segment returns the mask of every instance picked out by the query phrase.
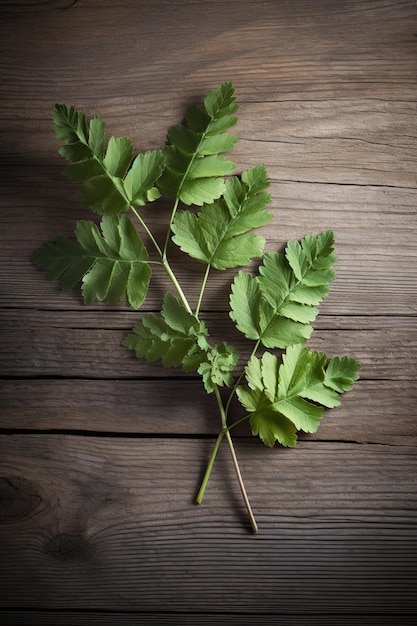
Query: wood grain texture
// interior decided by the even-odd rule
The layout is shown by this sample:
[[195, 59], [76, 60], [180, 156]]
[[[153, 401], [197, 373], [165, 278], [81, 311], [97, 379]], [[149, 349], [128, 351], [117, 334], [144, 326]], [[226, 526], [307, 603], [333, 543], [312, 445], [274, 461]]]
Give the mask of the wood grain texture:
[[[163, 394], [160, 380], [94, 380], [72, 379], [30, 380], [12, 379], [3, 382], [0, 389], [0, 405], [4, 408], [0, 420], [0, 427], [12, 431], [30, 430], [103, 432], [108, 433], [134, 435], [166, 434], [167, 432], [178, 435], [215, 435], [220, 428], [214, 397], [205, 394], [199, 381], [189, 380], [186, 387], [187, 399], [178, 394], [179, 385], [178, 380], [167, 379], [163, 383]], [[303, 435], [304, 439], [406, 445], [416, 441], [417, 431], [415, 412], [417, 394], [414, 384], [408, 380], [360, 380], [355, 387], [355, 392], [347, 395], [338, 409], [327, 412], [317, 434]], [[243, 415], [239, 406], [232, 405], [231, 417], [237, 419]], [[249, 435], [248, 425], [242, 425], [238, 431], [240, 435]]]
[[[0, 166], [0, 563], [0, 620], [9, 625], [164, 624], [297, 625], [414, 624], [417, 551], [416, 420], [417, 304], [417, 134], [417, 9], [414, 0], [228, 0], [0, 0]], [[282, 250], [286, 241], [331, 228], [335, 233], [338, 261], [330, 295], [323, 304], [309, 346], [333, 354], [348, 354], [362, 362], [360, 381], [337, 409], [328, 411], [316, 435], [302, 435], [296, 449], [267, 449], [242, 425], [236, 432], [237, 454], [261, 531], [251, 536], [226, 446], [222, 447], [202, 506], [192, 503], [219, 427], [213, 397], [205, 394], [197, 377], [138, 360], [119, 343], [144, 312], [158, 311], [169, 280], [158, 271], [142, 312], [129, 311], [125, 304], [84, 306], [79, 291], [63, 292], [30, 263], [32, 250], [62, 234], [71, 235], [76, 220], [91, 217], [76, 199], [77, 186], [65, 179], [52, 124], [54, 102], [73, 104], [88, 115], [101, 114], [109, 134], [129, 136], [138, 151], [162, 146], [168, 127], [181, 121], [187, 106], [226, 79], [233, 81], [239, 105], [238, 142], [231, 153], [240, 170], [264, 162], [271, 179], [271, 223], [261, 229], [269, 250]], [[228, 299], [234, 272], [214, 272], [201, 308], [214, 340], [236, 344], [243, 364], [251, 348], [228, 318]], [[197, 302], [203, 267], [170, 248], [171, 261], [192, 304]], [[144, 213], [159, 241], [163, 241], [170, 204], [164, 200]], [[236, 403], [232, 415], [242, 415]]]
[[[160, 626], [207, 626], [207, 624], [215, 624], [221, 626], [251, 626], [255, 623], [264, 626], [299, 626], [307, 623], [312, 626], [333, 625], [336, 619], [339, 626], [353, 626], [359, 623], [365, 623], [369, 626], [392, 626], [392, 616], [387, 615], [370, 616], [361, 612], [354, 615], [343, 615], [331, 613], [318, 616], [307, 613], [297, 616], [293, 614], [268, 615], [259, 613], [234, 615], [216, 611], [200, 614], [196, 612], [157, 614], [146, 612], [116, 612], [58, 611], [22, 611], [16, 612], [5, 610], [0, 613], [7, 622], [16, 626], [40, 625], [45, 626], [56, 626], [58, 618], [60, 626], [84, 626], [89, 624], [112, 625], [116, 623], [121, 626], [130, 626], [134, 624], [146, 624]], [[405, 626], [414, 626], [414, 617], [409, 615], [401, 615], [401, 623]]]
[[[6, 605], [31, 607], [47, 594], [49, 607], [65, 608], [69, 599], [73, 608], [84, 607], [88, 598], [89, 608], [157, 611], [161, 602], [172, 610], [185, 611], [192, 597], [193, 611], [213, 611], [227, 586], [228, 609], [232, 612], [253, 612], [262, 594], [260, 612], [289, 611], [296, 602], [299, 610], [322, 611], [343, 606], [345, 613], [360, 611], [397, 613], [399, 600], [404, 614], [415, 606], [412, 591], [416, 565], [415, 517], [407, 507], [414, 484], [417, 457], [414, 447], [328, 445], [324, 443], [303, 444], [296, 450], [269, 450], [263, 458], [252, 441], [237, 444], [254, 508], [258, 511], [262, 531], [257, 538], [248, 536], [248, 529], [239, 520], [242, 513], [227, 456], [222, 454], [202, 506], [193, 505], [192, 499], [204, 455], [209, 451], [210, 441], [163, 439], [143, 441], [124, 439], [37, 435], [2, 437], [2, 531], [5, 541], [2, 548], [3, 589]], [[396, 597], [386, 593], [394, 578], [400, 588]], [[21, 563], [16, 580], [16, 559]], [[323, 576], [333, 582], [323, 586]]]

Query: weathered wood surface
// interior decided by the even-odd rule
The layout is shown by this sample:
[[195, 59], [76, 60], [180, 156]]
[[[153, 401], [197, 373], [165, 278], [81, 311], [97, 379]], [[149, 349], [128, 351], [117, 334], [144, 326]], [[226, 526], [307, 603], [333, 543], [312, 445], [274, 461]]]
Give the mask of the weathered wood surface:
[[[330, 443], [304, 443], [294, 450], [267, 450], [264, 456], [251, 443], [240, 443], [239, 450], [250, 495], [263, 532], [256, 538], [250, 536], [225, 448], [203, 505], [197, 508], [192, 502], [211, 442], [198, 440], [106, 438], [44, 435], [20, 435], [12, 438], [2, 437], [2, 465], [8, 470], [2, 486], [5, 511], [1, 514], [4, 541], [2, 567], [13, 572], [16, 561], [26, 565], [19, 574], [23, 590], [20, 606], [52, 605], [56, 608], [85, 608], [86, 598], [90, 609], [157, 611], [162, 605], [174, 612], [189, 610], [210, 613], [226, 599], [229, 613], [252, 611], [256, 597], [260, 614], [293, 610], [315, 612], [321, 609], [370, 612], [405, 612], [414, 610], [416, 538], [414, 534], [414, 511], [407, 509], [415, 483], [417, 460], [416, 449], [408, 446], [349, 445]], [[1, 581], [5, 606], [14, 606], [16, 580], [12, 576]], [[396, 594], [389, 592], [395, 582]], [[31, 478], [23, 483], [22, 474]]]
[[[62, 0], [0, 2], [1, 143], [0, 350], [0, 616], [6, 624], [288, 624], [414, 624], [417, 575], [416, 456], [417, 269], [416, 230], [417, 8], [413, 0], [301, 0], [292, 3], [279, 0], [119, 0]], [[75, 186], [64, 178], [50, 117], [55, 102], [64, 102], [105, 118], [109, 134], [129, 135], [138, 150], [162, 146], [168, 127], [180, 120], [186, 107], [224, 80], [233, 80], [239, 104], [238, 142], [232, 154], [240, 169], [264, 162], [271, 178], [273, 222], [263, 229], [268, 249], [281, 249], [286, 240], [332, 227], [338, 252], [337, 275], [309, 345], [333, 354], [348, 354], [362, 362], [361, 379], [339, 408], [328, 413], [316, 435], [302, 436], [296, 448], [267, 450], [242, 427], [236, 438], [237, 453], [261, 532], [251, 537], [226, 448], [221, 451], [202, 506], [192, 502], [218, 427], [213, 398], [205, 395], [197, 378], [136, 360], [119, 342], [140, 316], [123, 305], [84, 307], [78, 291], [63, 293], [29, 262], [31, 250], [62, 233], [70, 234], [76, 220], [88, 216], [75, 197]], [[235, 343], [244, 358], [250, 349], [234, 329], [226, 310], [233, 272], [215, 274], [202, 306], [214, 337]], [[172, 251], [172, 261], [192, 302], [197, 297], [202, 268]], [[165, 202], [148, 212], [149, 222], [162, 240], [169, 206]], [[168, 281], [160, 275], [143, 311], [157, 310]]]

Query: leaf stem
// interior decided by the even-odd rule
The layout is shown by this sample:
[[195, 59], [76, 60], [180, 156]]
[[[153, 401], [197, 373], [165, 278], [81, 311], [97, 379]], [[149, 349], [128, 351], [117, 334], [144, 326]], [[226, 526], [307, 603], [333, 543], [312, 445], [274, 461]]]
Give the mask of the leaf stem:
[[184, 293], [173, 271], [170, 266], [166, 257], [162, 257], [162, 265], [168, 275], [178, 294], [186, 310], [190, 313], [192, 313], [192, 310]]
[[139, 222], [146, 232], [153, 244], [157, 252], [161, 259], [161, 264], [164, 269], [168, 275], [176, 290], [184, 306], [189, 313], [192, 313], [192, 310], [184, 293], [175, 275], [170, 266], [166, 256], [166, 251], [161, 249], [157, 242], [152, 233], [146, 224], [143, 219], [137, 211], [134, 206], [130, 205], [131, 209], [137, 218]]
[[[197, 146], [190, 160], [179, 184], [175, 201], [172, 211], [168, 228], [165, 242], [163, 252], [163, 258], [167, 257], [166, 256], [168, 246], [173, 223], [175, 216], [180, 200], [180, 193], [183, 185], [194, 162], [197, 157], [201, 145], [207, 134], [208, 130], [207, 128], [201, 135]], [[214, 119], [210, 116], [210, 122]]]
[[161, 255], [163, 259], [166, 259], [168, 246], [169, 243], [172, 226], [175, 216], [179, 203], [179, 193], [178, 191], [172, 210], [169, 225], [168, 227], [164, 245], [163, 251]]
[[223, 430], [221, 430], [217, 438], [212, 452], [210, 456], [209, 460], [200, 488], [196, 498], [196, 503], [200, 505], [204, 497], [205, 492], [211, 473], [218, 450], [222, 440], [225, 434]]
[[230, 425], [229, 425], [227, 430], [230, 432], [231, 430], [240, 424], [250, 419], [250, 415], [248, 414], [240, 418], [234, 422]]
[[[226, 417], [227, 417], [231, 402], [242, 379], [245, 374], [245, 369], [243, 369], [241, 373], [235, 382], [235, 383], [230, 393], [225, 407], [225, 411]], [[258, 339], [254, 347], [248, 360], [248, 362], [249, 362], [251, 358], [255, 355], [259, 347], [260, 343], [260, 339]]]
[[162, 258], [162, 251], [151, 231], [143, 219], [133, 205], [130, 205], [130, 208], [135, 215], [142, 227], [145, 231], [155, 248], [160, 257]]
[[200, 310], [204, 292], [205, 290], [210, 271], [211, 267], [209, 263], [206, 268], [201, 288], [196, 308], [195, 313], [196, 317], [198, 317]]
[[222, 401], [219, 390], [217, 385], [214, 385], [214, 391], [218, 406], [221, 419], [222, 429], [219, 434], [209, 460], [207, 468], [200, 488], [197, 496], [196, 501], [199, 505], [202, 502], [207, 485], [221, 441], [225, 435], [227, 430], [227, 426], [226, 417]]
[[216, 384], [214, 390], [220, 413], [222, 425], [222, 429], [217, 438], [212, 452], [210, 456], [206, 471], [198, 493], [196, 499], [197, 504], [201, 504], [213, 467], [218, 450], [223, 439], [225, 436], [228, 443], [239, 485], [241, 492], [249, 517], [252, 529], [255, 535], [258, 531], [258, 528], [250, 503], [243, 480], [233, 444], [232, 438], [229, 431], [230, 429], [227, 424], [225, 411], [218, 387]]
[[221, 420], [222, 428], [226, 433], [227, 427], [227, 423], [226, 416], [225, 412], [218, 385], [216, 383], [214, 386], [214, 391], [219, 409]]
[[245, 487], [240, 470], [239, 464], [236, 455], [232, 439], [232, 438], [228, 429], [225, 434], [228, 443], [235, 469], [238, 481], [240, 488], [245, 504], [250, 520], [252, 529], [254, 534], [258, 534], [258, 528], [250, 503]]

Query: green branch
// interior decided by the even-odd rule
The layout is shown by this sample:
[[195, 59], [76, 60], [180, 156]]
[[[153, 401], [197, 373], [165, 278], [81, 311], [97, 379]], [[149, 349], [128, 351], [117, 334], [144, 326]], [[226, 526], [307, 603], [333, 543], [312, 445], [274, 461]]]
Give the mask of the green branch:
[[[206, 393], [214, 393], [221, 425], [196, 498], [198, 505], [202, 502], [221, 443], [226, 439], [242, 495], [254, 534], [259, 532], [243, 480], [231, 433], [232, 429], [249, 419], [252, 431], [270, 448], [277, 443], [291, 447], [296, 444], [298, 431], [315, 432], [326, 410], [340, 405], [340, 395], [351, 389], [358, 377], [359, 363], [346, 356], [329, 358], [322, 352], [313, 352], [304, 346], [313, 331], [312, 323], [334, 277], [333, 232], [329, 231], [288, 242], [284, 252], [264, 252], [265, 239], [253, 232], [273, 218], [266, 210], [271, 196], [265, 191], [270, 183], [265, 167], [260, 165], [249, 168], [238, 176], [230, 176], [236, 166], [222, 155], [232, 148], [237, 138], [225, 132], [236, 123], [234, 89], [229, 81], [207, 93], [203, 108], [193, 104], [186, 112], [186, 124], [173, 125], [168, 134], [168, 147], [133, 156], [133, 144], [125, 137], [110, 137], [106, 147], [104, 121], [97, 115], [87, 124], [85, 115], [66, 105], [55, 105], [54, 116], [56, 136], [64, 143], [59, 153], [70, 162], [64, 174], [81, 184], [80, 199], [94, 212], [103, 216], [99, 227], [94, 221], [79, 220], [75, 228], [75, 241], [63, 236], [34, 252], [32, 261], [46, 271], [49, 279], [60, 278], [64, 289], [74, 288], [80, 282], [85, 304], [103, 300], [113, 305], [124, 299], [133, 308], [139, 308], [145, 300], [152, 275], [152, 264], [162, 266], [177, 293], [165, 292], [160, 315], [144, 314], [122, 343], [148, 362], [161, 361], [164, 367], [182, 367], [183, 371], [200, 373]], [[199, 317], [211, 270], [226, 270], [249, 265], [254, 258], [261, 258], [257, 275], [239, 270], [231, 285], [230, 316], [239, 332], [254, 343], [248, 362], [234, 381], [232, 374], [240, 358], [235, 349], [224, 341], [215, 346], [210, 345], [207, 325]], [[173, 243], [183, 252], [206, 266], [194, 314], [181, 284], [170, 265], [167, 255], [171, 234]], [[161, 191], [174, 200], [162, 248], [137, 208], [160, 198]], [[126, 213], [130, 209], [159, 256], [159, 261], [149, 261], [147, 251], [130, 217]], [[236, 396], [245, 415], [228, 424], [230, 405]], [[222, 386], [231, 389], [225, 404], [219, 391]], [[178, 210], [180, 202], [197, 210]], [[261, 344], [265, 349], [260, 358], [256, 355]]]

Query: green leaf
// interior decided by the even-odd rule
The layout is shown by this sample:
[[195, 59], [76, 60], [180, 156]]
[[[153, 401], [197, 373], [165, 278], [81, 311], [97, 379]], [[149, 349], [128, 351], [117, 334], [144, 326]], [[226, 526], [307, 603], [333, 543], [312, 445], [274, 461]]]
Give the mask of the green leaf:
[[238, 109], [235, 101], [234, 89], [230, 81], [226, 81], [217, 88], [210, 90], [204, 100], [205, 109], [212, 119], [219, 119], [232, 114]]
[[123, 345], [135, 351], [137, 358], [144, 358], [150, 362], [161, 360], [165, 367], [175, 367], [181, 365], [184, 360], [207, 334], [206, 326], [193, 315], [187, 311], [179, 301], [172, 295], [167, 293], [164, 298], [164, 302], [161, 316], [151, 315], [146, 315], [134, 326], [133, 331], [123, 341]]
[[103, 162], [104, 167], [108, 175], [112, 177], [123, 178], [125, 175], [133, 156], [133, 150], [132, 145], [129, 139], [125, 137], [116, 138], [112, 136], [109, 140], [105, 156]]
[[231, 149], [236, 141], [236, 137], [232, 135], [224, 135], [225, 131], [235, 124], [237, 120], [232, 115], [238, 107], [234, 102], [234, 89], [229, 81], [208, 93], [204, 101], [204, 107], [193, 105], [188, 108], [186, 115], [186, 125], [176, 125], [168, 131], [168, 146], [165, 150], [167, 166], [157, 185], [165, 194], [178, 197], [184, 204], [200, 206], [211, 203], [222, 195], [224, 188], [223, 176], [230, 174], [235, 168], [235, 164], [221, 154]]
[[244, 272], [239, 272], [236, 276], [232, 285], [232, 293], [230, 297], [231, 312], [230, 315], [235, 322], [238, 329], [249, 339], [256, 340], [260, 339], [262, 335], [263, 309], [270, 308], [268, 302], [263, 298], [257, 279]]
[[74, 107], [60, 104], [56, 104], [54, 111], [54, 125], [57, 138], [66, 143], [59, 151], [61, 155], [73, 163], [77, 163], [85, 159], [89, 159], [102, 156], [103, 152], [104, 138], [104, 124], [101, 118], [97, 116], [91, 119], [89, 126], [89, 131], [87, 131], [87, 124], [85, 116], [82, 112], [78, 112]]
[[179, 192], [179, 198], [184, 204], [189, 206], [193, 204], [199, 206], [201, 206], [206, 203], [211, 203], [215, 199], [219, 197], [223, 194], [225, 184], [223, 178], [205, 178], [191, 179], [187, 178], [184, 181]]
[[317, 236], [309, 235], [300, 242], [288, 242], [285, 253], [268, 252], [264, 255], [258, 276], [253, 277], [248, 274], [238, 273], [232, 285], [232, 293], [230, 298], [231, 316], [239, 330], [249, 339], [259, 340], [266, 348], [285, 348], [293, 344], [306, 342], [312, 331], [311, 323], [316, 317], [319, 311], [316, 307], [328, 293], [329, 289], [328, 283], [335, 277], [332, 266], [336, 259], [333, 249], [333, 233], [328, 231]]
[[333, 357], [329, 362], [326, 371], [325, 380], [324, 382], [326, 386], [340, 393], [348, 391], [352, 388], [354, 383], [358, 378], [358, 373], [360, 366], [359, 362], [347, 357]]
[[161, 315], [146, 315], [134, 326], [133, 331], [123, 341], [123, 345], [135, 351], [137, 358], [144, 358], [150, 362], [161, 360], [164, 367], [173, 367], [182, 366], [183, 371], [190, 372], [197, 371], [202, 377], [206, 390], [209, 394], [214, 391], [215, 386], [232, 385], [233, 381], [231, 373], [238, 361], [238, 355], [234, 348], [226, 343], [222, 343], [212, 348], [207, 341], [208, 332], [205, 323], [201, 321], [194, 315], [185, 309], [183, 304], [170, 293], [165, 293]]
[[[227, 343], [223, 342], [217, 346], [206, 351], [200, 351], [200, 356], [201, 360], [197, 368], [195, 368], [202, 377], [205, 388], [208, 393], [212, 393], [216, 386], [226, 386], [231, 387], [233, 384], [233, 378], [231, 373], [237, 364], [238, 360], [238, 355], [235, 349]], [[190, 367], [190, 361], [185, 360], [185, 367]]]
[[273, 252], [266, 254], [259, 271], [262, 287], [272, 301], [279, 307], [284, 307], [290, 303], [295, 304], [288, 316], [297, 315], [296, 310], [312, 306], [311, 319], [316, 317], [318, 311], [314, 307], [318, 305], [329, 292], [329, 284], [334, 278], [335, 274], [332, 266], [336, 260], [336, 256], [333, 251], [333, 231], [327, 231], [317, 236], [309, 235], [299, 242], [293, 241], [288, 242], [284, 255]]
[[132, 162], [133, 154], [132, 144], [127, 137], [111, 137], [105, 150], [105, 130], [103, 120], [98, 116], [91, 118], [88, 133], [84, 114], [77, 112], [74, 108], [56, 104], [54, 115], [56, 133], [59, 139], [67, 142], [58, 152], [71, 163], [63, 172], [72, 180], [84, 183], [79, 192], [79, 197], [83, 204], [99, 214], [115, 214], [127, 211], [131, 205], [141, 206], [160, 197], [160, 193], [155, 184], [164, 170], [164, 156], [161, 150], [150, 151], [138, 155]]
[[[203, 263], [220, 270], [246, 265], [254, 258], [262, 254], [265, 242], [263, 238], [248, 231], [268, 223], [273, 216], [264, 209], [270, 200], [270, 196], [262, 191], [269, 183], [264, 167], [259, 166], [243, 173], [241, 181], [236, 177], [228, 179], [225, 184], [224, 197], [210, 204], [204, 204], [197, 214], [186, 211], [177, 211], [172, 227], [174, 235], [173, 240], [181, 249], [192, 257]], [[262, 186], [260, 183], [262, 175]]]
[[102, 176], [104, 172], [103, 167], [100, 162], [93, 158], [89, 158], [76, 163], [73, 163], [64, 169], [64, 175], [74, 182], [80, 182], [101, 176]]
[[32, 255], [34, 263], [46, 270], [49, 280], [61, 277], [63, 289], [70, 289], [82, 280], [82, 291], [85, 303], [90, 304], [96, 300], [105, 300], [111, 305], [126, 297], [128, 304], [134, 308], [139, 308], [145, 299], [151, 275], [150, 265], [147, 261], [147, 252], [132, 223], [125, 215], [121, 217], [105, 215], [101, 223], [101, 230], [91, 221], [78, 221], [75, 230], [76, 242], [72, 242], [65, 237], [61, 237], [54, 243], [46, 244]]
[[[276, 441], [285, 446], [294, 446], [296, 442], [296, 432], [300, 430], [310, 433], [316, 432], [325, 409], [335, 407], [340, 403], [339, 394], [351, 388], [358, 377], [359, 364], [348, 357], [327, 359], [326, 354], [311, 351], [300, 344], [287, 347], [280, 366], [276, 356], [266, 352], [261, 359], [252, 356], [245, 370], [247, 385], [238, 387], [237, 394], [241, 403], [249, 412], [253, 434], [258, 435], [267, 446], [272, 447]], [[338, 391], [334, 390], [336, 380], [344, 380]]]
[[[168, 142], [173, 146], [182, 154], [187, 156], [193, 154], [197, 149], [201, 141], [199, 134], [195, 133], [191, 130], [180, 124], [170, 128], [168, 132]], [[214, 153], [217, 154], [218, 150]]]
[[312, 330], [310, 326], [284, 317], [269, 301], [263, 292], [258, 278], [243, 272], [239, 272], [232, 283], [232, 292], [230, 298], [230, 304], [231, 308], [230, 317], [236, 324], [238, 330], [244, 334], [246, 338], [260, 341], [266, 348], [284, 348], [294, 343], [303, 342], [307, 340]]
[[185, 309], [184, 305], [175, 297], [169, 292], [164, 295], [164, 302], [162, 312], [162, 316], [171, 329], [185, 335], [192, 333], [205, 335], [206, 331], [204, 323], [200, 322], [197, 317]]
[[258, 194], [265, 189], [269, 187], [270, 182], [264, 165], [258, 165], [244, 171], [242, 174], [242, 181], [246, 184], [248, 191], [248, 195], [251, 196]]
[[265, 445], [269, 447], [273, 447], [277, 441], [282, 445], [288, 447], [295, 447], [297, 440], [296, 429], [292, 422], [283, 416], [266, 408], [263, 413], [257, 412], [251, 416], [250, 420], [253, 436], [259, 436]]
[[334, 239], [333, 232], [329, 230], [317, 236], [308, 235], [300, 242], [294, 241], [290, 241], [287, 246], [285, 253], [287, 260], [293, 271], [297, 281], [307, 287], [327, 286], [334, 278], [334, 272], [332, 266], [336, 260], [336, 256], [333, 251], [333, 247]]
[[230, 151], [236, 143], [236, 137], [232, 135], [228, 134], [218, 134], [214, 135], [207, 135], [199, 140], [198, 149], [198, 156], [205, 156], [214, 155]]
[[72, 107], [68, 107], [64, 105], [56, 105], [54, 112], [54, 119], [56, 134], [59, 139], [67, 142], [67, 145], [61, 147], [59, 151], [62, 156], [72, 163], [64, 170], [64, 174], [74, 181], [83, 181], [104, 173], [104, 168], [95, 155], [102, 155], [104, 136], [104, 125], [100, 117], [93, 118], [90, 122], [90, 129], [88, 134], [86, 120], [84, 114], [78, 112]]
[[109, 214], [115, 214], [127, 211], [129, 209], [130, 203], [121, 190], [116, 184], [115, 179], [111, 178], [105, 175], [91, 179], [85, 183], [78, 192], [78, 196], [82, 203], [98, 214], [104, 215]]
[[81, 141], [85, 144], [86, 142], [86, 121], [85, 116], [82, 112], [78, 112], [74, 107], [61, 104], [56, 104], [54, 110], [54, 125], [57, 138], [67, 143], [72, 144]]
[[133, 327], [133, 334], [129, 335], [122, 342], [124, 346], [134, 350], [138, 358], [145, 358], [149, 362], [161, 360], [165, 367], [175, 367], [181, 365], [184, 358], [195, 345], [195, 337], [191, 336], [187, 336], [174, 331], [165, 323], [163, 319], [156, 316], [147, 315]]
[[85, 255], [80, 245], [61, 235], [55, 242], [46, 244], [32, 254], [32, 261], [39, 267], [47, 271], [47, 277], [50, 281], [61, 277], [62, 283], [62, 289], [67, 290], [73, 288], [89, 270], [93, 264], [93, 260], [89, 255]]
[[105, 126], [103, 121], [100, 116], [95, 116], [90, 120], [89, 131], [89, 146], [92, 152], [97, 158], [100, 162], [103, 158], [104, 153], [105, 131]]
[[190, 164], [187, 174], [188, 178], [192, 179], [192, 180], [204, 178], [213, 178], [230, 174], [235, 168], [235, 164], [227, 159], [222, 155], [212, 155], [202, 158], [195, 158]]
[[138, 155], [135, 159], [131, 167], [124, 180], [124, 187], [127, 196], [132, 204], [141, 206], [160, 197], [160, 192], [155, 186], [156, 182], [162, 174], [164, 167], [164, 156], [162, 150], [153, 150]]

